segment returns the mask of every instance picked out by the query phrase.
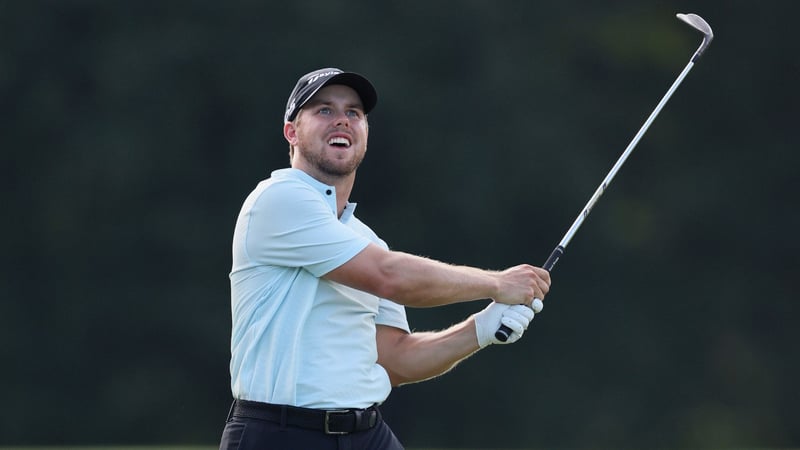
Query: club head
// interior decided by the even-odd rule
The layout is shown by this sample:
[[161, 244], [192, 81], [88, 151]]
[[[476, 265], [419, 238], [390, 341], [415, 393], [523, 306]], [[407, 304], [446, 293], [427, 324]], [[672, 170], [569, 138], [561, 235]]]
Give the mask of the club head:
[[686, 23], [693, 28], [703, 33], [704, 37], [703, 41], [698, 49], [693, 56], [692, 61], [696, 61], [700, 57], [711, 42], [714, 36], [711, 28], [707, 22], [703, 18], [696, 14], [692, 13], [679, 13], [676, 14], [677, 18]]

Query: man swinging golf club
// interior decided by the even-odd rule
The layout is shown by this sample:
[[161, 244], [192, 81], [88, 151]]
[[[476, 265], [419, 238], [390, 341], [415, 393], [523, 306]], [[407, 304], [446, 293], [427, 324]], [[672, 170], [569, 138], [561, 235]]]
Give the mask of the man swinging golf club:
[[[524, 263], [498, 272], [453, 265], [388, 249], [387, 245], [354, 215], [355, 205], [349, 199], [358, 166], [367, 152], [368, 114], [376, 104], [378, 94], [364, 76], [327, 67], [302, 76], [288, 99], [284, 120], [284, 135], [289, 144], [291, 168], [274, 171], [246, 199], [238, 217], [233, 238], [233, 266], [230, 276], [232, 297], [231, 384], [234, 400], [221, 440], [220, 449], [403, 449], [402, 445], [382, 419], [378, 406], [388, 397], [392, 386], [424, 380], [444, 373], [481, 348], [500, 342], [493, 334], [502, 324], [511, 330], [507, 343], [518, 341], [535, 315], [530, 306], [534, 298], [543, 299], [551, 285], [548, 271]], [[404, 307], [429, 307], [483, 299], [493, 299], [485, 309], [444, 331], [411, 333]]]

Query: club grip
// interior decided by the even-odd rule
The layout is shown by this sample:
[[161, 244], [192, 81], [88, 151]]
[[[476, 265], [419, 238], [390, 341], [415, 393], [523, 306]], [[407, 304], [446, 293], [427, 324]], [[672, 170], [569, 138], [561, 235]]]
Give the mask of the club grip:
[[[565, 249], [562, 245], [558, 245], [551, 253], [543, 266], [544, 269], [550, 272], [563, 254]], [[506, 342], [510, 336], [512, 332], [510, 328], [505, 325], [501, 325], [495, 334], [495, 338], [501, 342]]]
[[510, 336], [512, 332], [510, 328], [505, 325], [501, 325], [499, 329], [497, 330], [495, 334], [495, 338], [501, 342], [506, 342]]

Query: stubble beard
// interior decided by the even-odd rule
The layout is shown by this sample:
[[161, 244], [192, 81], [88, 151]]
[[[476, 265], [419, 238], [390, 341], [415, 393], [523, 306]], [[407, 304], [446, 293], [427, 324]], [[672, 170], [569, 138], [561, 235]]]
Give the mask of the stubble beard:
[[355, 156], [346, 161], [340, 160], [331, 155], [324, 148], [317, 151], [308, 151], [303, 138], [299, 140], [296, 149], [300, 156], [304, 159], [316, 170], [321, 174], [330, 177], [343, 177], [348, 176], [354, 173], [360, 165], [364, 158], [366, 149], [360, 152], [353, 150]]

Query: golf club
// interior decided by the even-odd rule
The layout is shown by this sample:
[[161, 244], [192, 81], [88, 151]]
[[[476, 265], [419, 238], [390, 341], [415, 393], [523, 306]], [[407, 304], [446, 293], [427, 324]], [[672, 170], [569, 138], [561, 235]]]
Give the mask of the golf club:
[[[704, 34], [703, 41], [689, 62], [652, 112], [638, 132], [597, 189], [557, 246], [550, 255], [542, 267], [550, 272], [564, 253], [567, 246], [583, 222], [607, 188], [619, 170], [661, 110], [694, 65], [696, 61], [700, 58], [713, 39], [713, 33], [707, 22], [697, 14], [690, 13], [686, 14], [678, 13], [677, 18]], [[502, 342], [506, 342], [512, 330], [503, 324], [495, 334], [496, 338]], [[542, 303], [538, 298], [533, 301], [538, 302], [535, 307], [537, 314], [541, 309]]]

